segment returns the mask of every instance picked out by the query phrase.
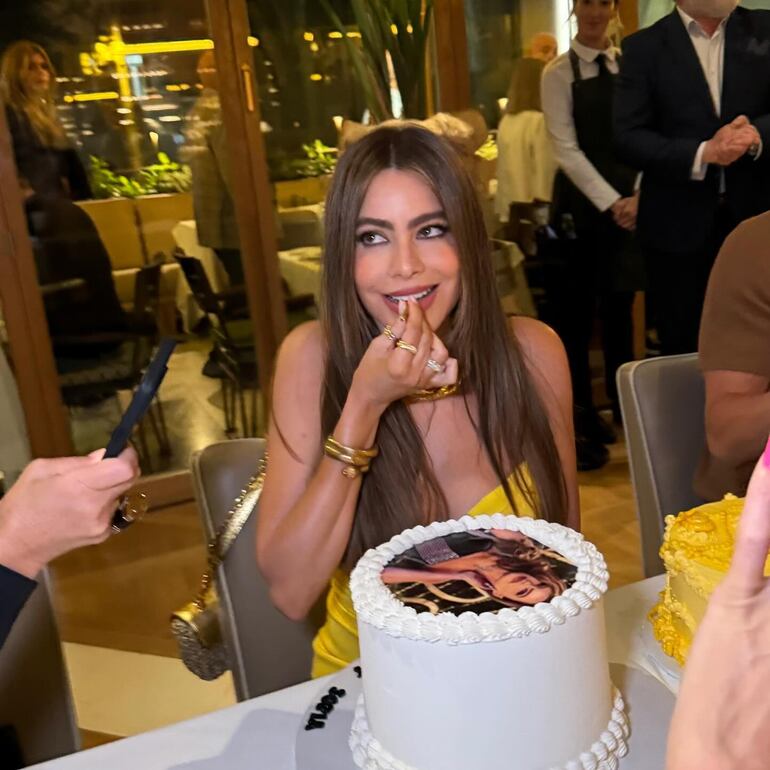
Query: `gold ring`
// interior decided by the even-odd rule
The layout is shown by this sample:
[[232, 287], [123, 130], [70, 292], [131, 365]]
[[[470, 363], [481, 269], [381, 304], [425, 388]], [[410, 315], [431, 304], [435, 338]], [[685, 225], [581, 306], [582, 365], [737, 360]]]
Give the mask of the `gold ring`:
[[396, 340], [396, 347], [405, 350], [409, 352], [413, 355], [417, 355], [417, 349], [415, 346], [408, 343], [400, 339]]
[[387, 324], [383, 329], [383, 334], [388, 340], [398, 343], [398, 338], [392, 330], [391, 325]]
[[137, 495], [123, 495], [119, 501], [111, 523], [113, 532], [120, 532], [143, 517], [147, 513], [148, 507], [148, 499], [146, 494], [142, 492]]
[[443, 365], [432, 359], [428, 359], [426, 366], [432, 370], [437, 373], [443, 373], [446, 369], [445, 365]]

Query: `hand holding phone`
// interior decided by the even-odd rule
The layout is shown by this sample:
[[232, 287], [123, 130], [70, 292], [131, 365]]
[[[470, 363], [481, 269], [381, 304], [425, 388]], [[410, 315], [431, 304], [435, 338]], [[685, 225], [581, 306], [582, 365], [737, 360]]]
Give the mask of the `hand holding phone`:
[[[116, 458], [127, 445], [134, 428], [142, 419], [153, 400], [168, 369], [168, 361], [176, 345], [176, 340], [169, 338], [162, 338], [139, 384], [135, 390], [131, 401], [110, 438], [103, 459]], [[112, 526], [115, 531], [120, 531], [133, 523], [134, 517], [129, 511], [129, 504], [127, 498], [123, 498], [113, 517]]]

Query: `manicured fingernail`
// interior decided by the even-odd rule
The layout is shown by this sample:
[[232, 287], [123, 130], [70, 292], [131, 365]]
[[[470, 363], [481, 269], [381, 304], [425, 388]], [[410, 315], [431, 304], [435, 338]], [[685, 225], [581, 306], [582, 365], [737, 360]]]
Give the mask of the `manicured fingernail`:
[[769, 438], [763, 454], [763, 464], [765, 468], [770, 468], [770, 438]]
[[399, 316], [399, 320], [406, 321], [408, 316], [408, 303], [404, 300], [399, 300], [398, 306]]

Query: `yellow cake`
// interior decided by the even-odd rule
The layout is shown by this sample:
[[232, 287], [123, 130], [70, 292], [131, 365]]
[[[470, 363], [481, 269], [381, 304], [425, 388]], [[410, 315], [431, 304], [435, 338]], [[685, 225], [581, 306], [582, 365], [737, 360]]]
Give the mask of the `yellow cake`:
[[[649, 614], [654, 633], [664, 652], [683, 665], [696, 630], [703, 617], [709, 597], [728, 570], [733, 553], [736, 528], [745, 500], [728, 494], [722, 501], [703, 505], [675, 516], [666, 516], [666, 529], [660, 553], [666, 568], [666, 584], [659, 601]], [[770, 575], [770, 558], [765, 572]]]

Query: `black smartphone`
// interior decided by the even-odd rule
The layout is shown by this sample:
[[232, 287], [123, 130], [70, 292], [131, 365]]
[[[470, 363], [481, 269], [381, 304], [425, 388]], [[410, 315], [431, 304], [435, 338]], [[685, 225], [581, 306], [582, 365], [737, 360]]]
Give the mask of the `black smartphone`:
[[[134, 427], [138, 424], [145, 414], [151, 403], [168, 369], [168, 361], [176, 345], [176, 340], [169, 338], [163, 338], [154, 352], [151, 360], [132, 396], [132, 400], [110, 438], [103, 459], [113, 458], [118, 456], [126, 447]], [[123, 529], [130, 524], [131, 520], [125, 517], [121, 507], [116, 512], [112, 522], [113, 528], [117, 530]]]

